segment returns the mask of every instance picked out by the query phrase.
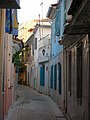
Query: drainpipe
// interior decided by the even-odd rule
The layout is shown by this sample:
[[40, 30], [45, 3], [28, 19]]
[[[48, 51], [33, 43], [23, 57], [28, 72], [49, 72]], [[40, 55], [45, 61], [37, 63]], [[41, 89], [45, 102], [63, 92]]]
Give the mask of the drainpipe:
[[0, 58], [1, 56], [0, 61], [0, 120], [4, 120], [4, 76], [3, 71], [4, 73], [4, 67], [3, 69], [4, 65], [3, 67], [4, 63], [3, 64], [4, 56], [4, 40], [5, 26], [5, 11], [6, 13], [5, 9], [1, 9], [1, 13], [0, 17], [1, 15], [0, 24]]

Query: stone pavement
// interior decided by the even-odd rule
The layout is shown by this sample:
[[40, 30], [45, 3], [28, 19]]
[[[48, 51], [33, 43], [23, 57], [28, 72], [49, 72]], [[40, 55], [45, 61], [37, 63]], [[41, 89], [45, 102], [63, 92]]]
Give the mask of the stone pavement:
[[10, 109], [6, 118], [4, 119], [7, 120], [66, 120], [65, 116], [63, 114], [59, 108], [58, 108], [56, 104], [50, 97], [39, 93], [31, 88], [30, 88], [26, 86], [20, 85], [18, 88], [17, 92], [18, 98], [16, 102], [15, 100], [15, 102]]

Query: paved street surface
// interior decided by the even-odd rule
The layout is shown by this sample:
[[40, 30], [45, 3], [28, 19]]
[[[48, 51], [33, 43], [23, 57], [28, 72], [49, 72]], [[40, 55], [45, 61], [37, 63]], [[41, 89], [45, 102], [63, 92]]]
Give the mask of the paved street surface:
[[14, 104], [10, 109], [8, 115], [5, 119], [6, 120], [66, 120], [66, 119], [60, 110], [57, 106], [55, 102], [49, 97], [41, 94], [31, 88], [24, 86], [20, 85], [18, 88], [17, 92], [18, 98], [16, 102]]

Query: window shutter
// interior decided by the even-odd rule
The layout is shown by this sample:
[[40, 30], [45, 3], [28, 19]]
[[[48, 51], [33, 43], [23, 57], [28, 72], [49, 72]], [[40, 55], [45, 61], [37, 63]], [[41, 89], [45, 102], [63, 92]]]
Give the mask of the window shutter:
[[58, 10], [57, 8], [56, 14], [55, 27], [55, 34], [56, 36], [60, 36], [60, 27], [61, 19], [60, 21], [61, 8], [59, 8]]

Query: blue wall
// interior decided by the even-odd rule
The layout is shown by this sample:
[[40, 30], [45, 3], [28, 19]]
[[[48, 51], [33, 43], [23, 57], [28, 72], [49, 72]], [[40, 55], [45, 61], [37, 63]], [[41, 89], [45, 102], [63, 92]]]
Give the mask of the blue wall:
[[52, 59], [58, 55], [63, 49], [63, 46], [61, 45], [59, 45], [58, 41], [61, 37], [62, 38], [64, 30], [65, 16], [65, 9], [64, 5], [65, 7], [64, 2], [66, 1], [63, 0], [62, 3], [61, 3], [59, 8], [57, 8], [56, 13], [56, 17], [53, 19], [52, 24], [52, 29], [51, 40], [52, 44], [51, 57]]
[[58, 40], [59, 40], [59, 36], [56, 36], [55, 33], [55, 18], [52, 23], [52, 29], [51, 40], [52, 44], [51, 42], [52, 46], [51, 53], [51, 58], [53, 58], [57, 56], [60, 52], [61, 50], [62, 52], [63, 46], [61, 45], [59, 45]]

